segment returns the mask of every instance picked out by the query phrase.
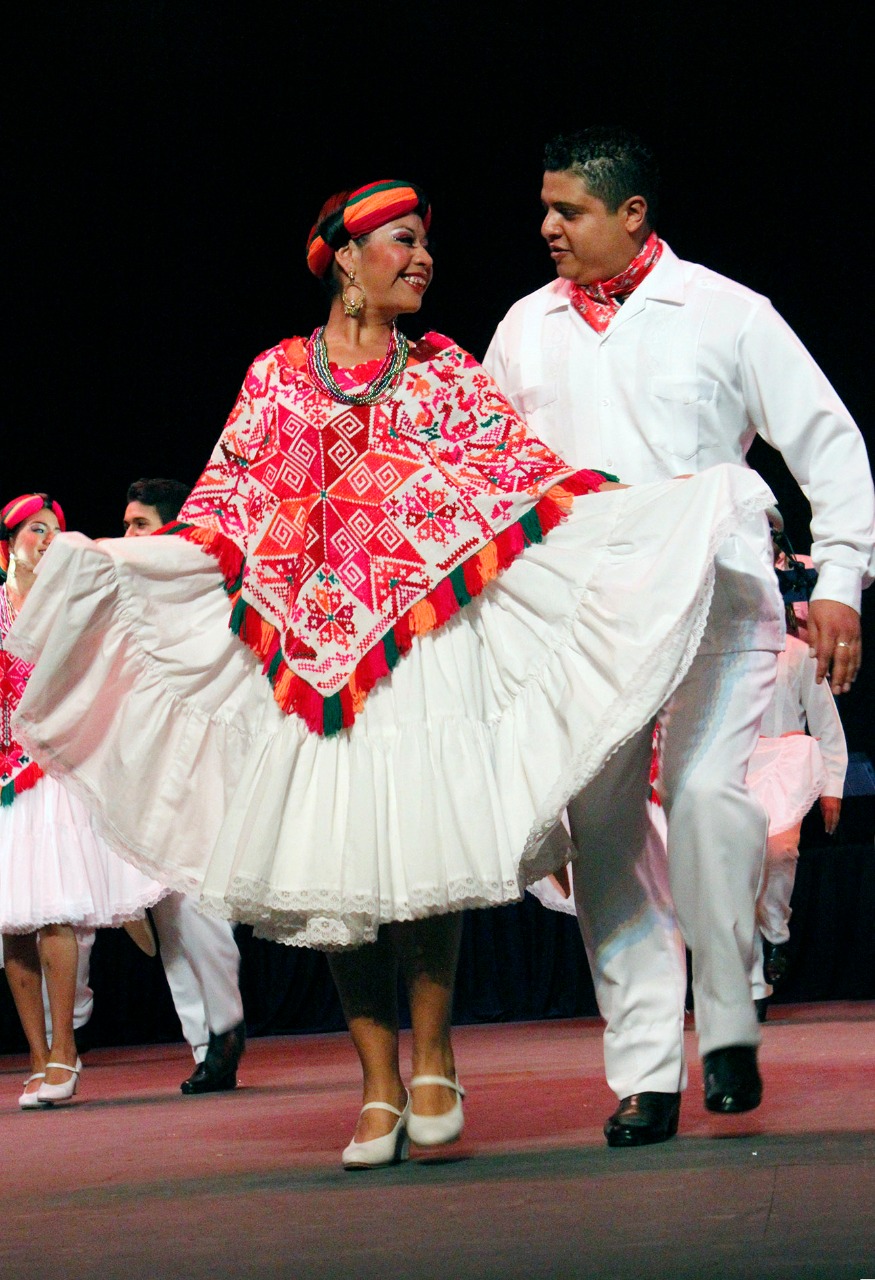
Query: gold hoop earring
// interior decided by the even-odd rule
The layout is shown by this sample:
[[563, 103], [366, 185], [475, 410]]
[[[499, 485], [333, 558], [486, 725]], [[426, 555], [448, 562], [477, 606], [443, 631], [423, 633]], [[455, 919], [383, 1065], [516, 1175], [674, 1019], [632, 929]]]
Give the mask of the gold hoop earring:
[[[347, 284], [341, 294], [341, 298], [345, 315], [351, 318], [357, 318], [365, 305], [366, 295], [362, 286], [356, 282], [354, 271], [350, 271]], [[348, 297], [348, 292], [351, 288], [358, 291], [359, 296], [355, 298]]]

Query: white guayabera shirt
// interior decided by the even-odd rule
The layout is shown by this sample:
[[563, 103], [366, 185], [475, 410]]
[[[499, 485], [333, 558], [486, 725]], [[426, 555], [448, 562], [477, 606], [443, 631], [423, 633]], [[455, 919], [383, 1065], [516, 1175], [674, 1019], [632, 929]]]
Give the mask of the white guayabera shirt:
[[[742, 463], [756, 433], [780, 452], [812, 505], [813, 561], [820, 574], [813, 598], [830, 598], [860, 609], [861, 587], [872, 581], [875, 499], [864, 442], [846, 408], [808, 352], [766, 298], [702, 266], [679, 260], [666, 244], [660, 259], [601, 335], [588, 326], [569, 301], [570, 284], [560, 278], [516, 303], [498, 327], [483, 363], [538, 436], [569, 464], [613, 471], [626, 483], [640, 484], [701, 471], [720, 462]], [[744, 524], [722, 545], [718, 559], [718, 584], [702, 652], [750, 648], [783, 649], [785, 617], [776, 586], [766, 519], [759, 515]]]

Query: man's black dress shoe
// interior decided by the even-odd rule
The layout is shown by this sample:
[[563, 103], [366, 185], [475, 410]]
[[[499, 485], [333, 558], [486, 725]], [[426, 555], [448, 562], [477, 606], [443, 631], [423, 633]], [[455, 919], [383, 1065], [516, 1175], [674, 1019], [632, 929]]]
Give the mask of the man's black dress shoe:
[[617, 1110], [607, 1120], [604, 1127], [605, 1136], [609, 1147], [627, 1147], [647, 1145], [663, 1142], [674, 1136], [677, 1132], [681, 1097], [680, 1093], [642, 1092], [622, 1099]]
[[763, 939], [763, 970], [766, 981], [774, 987], [780, 984], [787, 975], [789, 968], [789, 942], [773, 943]]
[[191, 1076], [181, 1083], [181, 1091], [186, 1095], [234, 1090], [237, 1084], [236, 1070], [245, 1048], [245, 1026], [243, 1022], [224, 1033], [216, 1034], [211, 1032], [206, 1056], [203, 1062], [198, 1064]]
[[712, 1051], [703, 1057], [705, 1105], [709, 1111], [723, 1113], [739, 1113], [755, 1109], [761, 1102], [763, 1087], [757, 1064], [757, 1050], [755, 1046], [743, 1045], [734, 1045]]

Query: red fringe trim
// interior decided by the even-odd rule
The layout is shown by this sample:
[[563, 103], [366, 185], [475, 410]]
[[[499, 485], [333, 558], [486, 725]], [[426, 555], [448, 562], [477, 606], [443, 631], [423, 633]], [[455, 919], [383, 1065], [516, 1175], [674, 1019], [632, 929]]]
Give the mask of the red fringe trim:
[[426, 597], [409, 608], [396, 622], [389, 632], [361, 658], [345, 686], [336, 694], [324, 696], [290, 669], [281, 653], [281, 633], [240, 597], [245, 556], [224, 533], [178, 522], [164, 530], [196, 544], [216, 560], [232, 603], [231, 627], [263, 663], [278, 705], [287, 714], [294, 712], [305, 721], [310, 731], [327, 736], [352, 725], [361, 709], [369, 692], [412, 647], [413, 638], [443, 625], [524, 551], [529, 542], [540, 540], [569, 515], [575, 497], [596, 491], [607, 477], [601, 472], [579, 471], [554, 486], [517, 522], [503, 531], [436, 585]]

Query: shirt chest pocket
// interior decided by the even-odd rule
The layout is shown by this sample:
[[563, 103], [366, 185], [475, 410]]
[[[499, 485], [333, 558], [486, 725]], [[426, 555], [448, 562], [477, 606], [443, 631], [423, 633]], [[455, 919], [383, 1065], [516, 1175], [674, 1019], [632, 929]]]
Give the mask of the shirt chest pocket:
[[516, 410], [527, 418], [534, 414], [538, 409], [546, 407], [556, 401], [558, 396], [558, 388], [556, 382], [548, 382], [518, 389], [511, 393], [508, 397]]
[[715, 410], [719, 385], [714, 379], [674, 376], [655, 376], [649, 379], [649, 394], [656, 402], [656, 418], [659, 437], [656, 443], [672, 455], [687, 459], [694, 457], [698, 451], [701, 425], [704, 415]]

